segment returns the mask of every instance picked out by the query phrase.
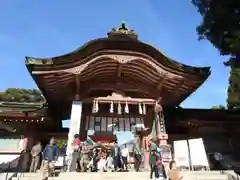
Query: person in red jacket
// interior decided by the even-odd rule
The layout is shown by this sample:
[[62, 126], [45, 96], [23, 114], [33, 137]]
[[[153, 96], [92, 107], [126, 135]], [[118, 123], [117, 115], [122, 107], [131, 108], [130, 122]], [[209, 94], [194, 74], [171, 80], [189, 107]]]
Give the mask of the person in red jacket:
[[72, 145], [73, 150], [72, 157], [69, 169], [70, 172], [74, 172], [77, 171], [77, 170], [79, 166], [80, 150], [80, 139], [78, 134], [75, 134], [72, 144]]

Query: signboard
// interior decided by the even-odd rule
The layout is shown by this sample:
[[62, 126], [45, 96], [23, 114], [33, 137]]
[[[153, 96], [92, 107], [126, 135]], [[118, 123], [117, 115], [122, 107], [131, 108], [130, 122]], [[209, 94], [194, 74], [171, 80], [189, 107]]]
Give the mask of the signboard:
[[174, 158], [175, 158], [174, 160], [176, 161], [177, 165], [181, 167], [185, 167], [190, 168], [189, 152], [188, 148], [188, 144], [187, 140], [181, 140], [177, 141], [174, 141], [173, 145], [174, 149]]
[[134, 138], [133, 133], [129, 131], [125, 132], [124, 131], [120, 131], [116, 133], [117, 141], [119, 146], [121, 146], [125, 144], [133, 143], [134, 142]]
[[202, 166], [206, 168], [207, 169], [209, 169], [209, 165], [206, 152], [202, 138], [198, 138], [196, 139], [192, 139], [188, 140], [189, 142], [189, 146], [191, 162], [193, 167], [196, 166]]
[[178, 166], [183, 167], [187, 167], [190, 169], [195, 169], [195, 167], [205, 167], [207, 171], [209, 169], [209, 165], [205, 148], [202, 138], [198, 138], [196, 139], [182, 140], [178, 141], [174, 141], [174, 150], [175, 160]]

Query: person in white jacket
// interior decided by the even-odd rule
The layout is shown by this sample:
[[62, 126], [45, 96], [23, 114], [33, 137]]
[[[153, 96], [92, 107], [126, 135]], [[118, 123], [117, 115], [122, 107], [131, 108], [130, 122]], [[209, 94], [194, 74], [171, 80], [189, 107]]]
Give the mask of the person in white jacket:
[[122, 149], [121, 152], [122, 161], [123, 167], [125, 171], [128, 171], [128, 166], [129, 152], [127, 147], [126, 147]]
[[107, 158], [106, 168], [108, 172], [112, 172], [114, 168], [113, 162], [113, 158], [112, 157], [110, 152]]

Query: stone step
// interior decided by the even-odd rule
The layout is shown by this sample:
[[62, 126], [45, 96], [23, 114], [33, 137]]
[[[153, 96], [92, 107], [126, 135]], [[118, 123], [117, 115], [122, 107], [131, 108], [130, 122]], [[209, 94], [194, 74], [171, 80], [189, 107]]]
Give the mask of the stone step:
[[[41, 179], [40, 175], [39, 177], [14, 177], [10, 180], [41, 180]], [[48, 180], [58, 180], [58, 178], [56, 177], [49, 177]]]
[[124, 179], [122, 180], [131, 179], [135, 179], [144, 180], [149, 179], [149, 173], [145, 172], [108, 172], [103, 172], [93, 173], [95, 172], [89, 173], [72, 173], [68, 172], [66, 173], [60, 173], [59, 178], [59, 180], [65, 180], [70, 177], [72, 178], [70, 179], [76, 179], [93, 180], [107, 180], [114, 179], [119, 180]]
[[203, 176], [196, 176], [196, 178], [194, 179], [199, 180], [228, 180], [228, 176], [226, 175], [213, 175], [207, 176], [209, 175], [205, 175]]
[[[84, 179], [85, 180], [113, 180], [111, 179], [122, 180], [133, 179], [144, 180], [149, 179], [149, 172], [107, 172], [87, 173], [66, 172], [62, 172], [64, 173], [60, 173], [59, 177], [50, 177], [49, 180], [66, 180], [70, 178], [74, 180]], [[207, 171], [203, 172], [183, 172], [183, 180], [230, 180], [229, 176], [226, 174], [221, 174], [220, 171]], [[25, 173], [23, 177], [13, 177], [12, 180], [33, 180], [40, 179], [40, 173]]]
[[202, 173], [190, 172], [186, 172], [184, 173], [183, 174], [183, 179], [186, 180], [225, 180], [236, 179], [236, 174], [234, 178], [233, 175], [226, 174], [222, 174], [215, 172]]
[[39, 176], [40, 173], [38, 172], [36, 173], [18, 173], [18, 176], [23, 177], [34, 177]]
[[[87, 180], [96, 179], [100, 180], [111, 179], [125, 180], [126, 179], [137, 179], [142, 180], [149, 179], [149, 172], [132, 172], [130, 173], [61, 173], [59, 177], [59, 180], [64, 180], [68, 177], [70, 177], [73, 179], [82, 179]], [[192, 172], [184, 172], [183, 175], [183, 180], [228, 180], [228, 175], [223, 175], [219, 173], [215, 172], [211, 173], [212, 172], [195, 174]]]
[[[184, 172], [198, 175], [199, 173], [199, 175], [204, 174], [222, 174], [222, 172], [220, 171], [184, 171], [182, 172], [186, 173]], [[234, 173], [234, 171], [228, 170], [227, 171], [223, 171], [223, 173]]]

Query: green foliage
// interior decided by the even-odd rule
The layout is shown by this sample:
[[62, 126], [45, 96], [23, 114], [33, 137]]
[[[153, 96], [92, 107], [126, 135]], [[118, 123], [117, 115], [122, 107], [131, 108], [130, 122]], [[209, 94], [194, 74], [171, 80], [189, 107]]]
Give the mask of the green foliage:
[[234, 57], [239, 54], [240, 48], [240, 0], [192, 0], [192, 2], [197, 8], [203, 19], [201, 24], [197, 27], [197, 31], [199, 35], [199, 39], [207, 39], [218, 49], [219, 49], [222, 55], [230, 55]]
[[226, 108], [222, 105], [217, 105], [219, 106], [212, 106], [211, 110], [212, 109], [224, 109]]
[[240, 74], [240, 14], [240, 0], [192, 0], [192, 2], [198, 10], [202, 16], [202, 20], [201, 24], [197, 27], [197, 31], [200, 39], [207, 39], [219, 50], [222, 55], [228, 55], [232, 58], [225, 64], [231, 67], [230, 74], [228, 92], [228, 96], [227, 101], [229, 109], [240, 108], [240, 80], [239, 82]]
[[44, 99], [41, 92], [39, 90], [35, 89], [31, 89], [13, 88], [9, 88], [4, 91], [5, 92], [0, 92], [0, 101], [13, 102], [24, 102], [33, 103], [44, 102]]
[[57, 139], [55, 142], [56, 145], [59, 149], [65, 147], [63, 146], [67, 144], [67, 139]]
[[228, 64], [230, 67], [230, 71], [229, 84], [230, 84], [228, 88], [228, 96], [227, 100], [228, 108], [231, 109], [239, 109], [240, 107], [240, 61], [234, 60], [230, 60], [228, 63]]

